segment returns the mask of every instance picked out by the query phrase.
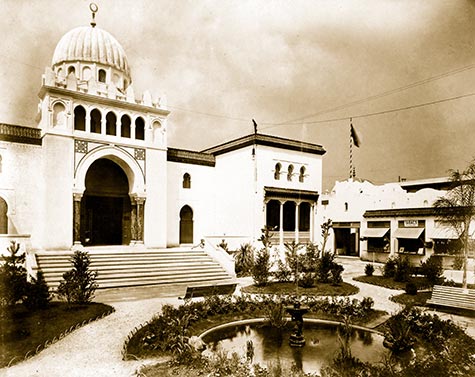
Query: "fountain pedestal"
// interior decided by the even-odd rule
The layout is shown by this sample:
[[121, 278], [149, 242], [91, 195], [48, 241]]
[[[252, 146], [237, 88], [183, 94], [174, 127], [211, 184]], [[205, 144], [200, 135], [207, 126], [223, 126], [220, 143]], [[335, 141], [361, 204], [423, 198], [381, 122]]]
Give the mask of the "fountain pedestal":
[[300, 303], [296, 302], [293, 306], [285, 308], [286, 310], [291, 316], [292, 320], [295, 324], [294, 333], [291, 334], [289, 340], [289, 345], [292, 347], [303, 347], [305, 344], [305, 339], [303, 335], [303, 315], [308, 312], [308, 307], [301, 307]]

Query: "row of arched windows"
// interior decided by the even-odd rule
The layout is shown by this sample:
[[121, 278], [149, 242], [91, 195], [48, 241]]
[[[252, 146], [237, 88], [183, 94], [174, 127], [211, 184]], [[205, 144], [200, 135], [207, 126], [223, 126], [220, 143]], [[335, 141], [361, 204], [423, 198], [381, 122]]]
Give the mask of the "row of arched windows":
[[[82, 80], [87, 81], [93, 76], [93, 72], [91, 67], [87, 66], [83, 67], [81, 72], [76, 73], [76, 68], [73, 66], [69, 66], [67, 69], [67, 75], [73, 74]], [[121, 88], [129, 86], [126, 79], [122, 82], [119, 75], [116, 72], [111, 78], [115, 85]], [[103, 83], [107, 83], [107, 71], [101, 68], [97, 70], [97, 81]], [[62, 68], [59, 68], [57, 72], [58, 76], [65, 76]]]
[[[120, 124], [117, 123], [117, 118], [114, 112], [110, 111], [105, 115], [105, 133], [102, 129], [102, 113], [97, 109], [93, 109], [90, 113], [90, 132], [99, 134], [104, 133], [107, 135], [118, 136], [126, 138], [131, 138], [132, 136], [131, 128], [132, 122], [129, 116], [125, 114], [120, 118]], [[74, 109], [74, 130], [86, 131], [86, 109], [80, 105]], [[135, 139], [140, 140], [145, 140], [145, 120], [141, 117], [137, 117], [135, 120]]]
[[[282, 164], [278, 162], [275, 166], [274, 175], [274, 179], [276, 180], [280, 180], [280, 177], [283, 172], [282, 171]], [[294, 165], [290, 164], [289, 164], [287, 168], [287, 181], [293, 181], [293, 176], [297, 173], [294, 173]], [[305, 174], [306, 170], [305, 166], [301, 166], [298, 174], [299, 178], [299, 182], [304, 182], [305, 178]]]

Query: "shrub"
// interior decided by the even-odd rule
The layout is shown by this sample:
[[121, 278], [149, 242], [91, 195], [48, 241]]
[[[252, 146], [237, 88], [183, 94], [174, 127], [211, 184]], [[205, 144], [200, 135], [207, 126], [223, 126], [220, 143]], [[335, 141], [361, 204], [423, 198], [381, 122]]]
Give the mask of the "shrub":
[[271, 326], [277, 328], [283, 328], [287, 323], [287, 319], [285, 318], [286, 310], [282, 302], [278, 301], [279, 302], [270, 302], [266, 307], [266, 318]]
[[240, 246], [240, 247], [236, 252], [234, 257], [235, 261], [235, 270], [238, 277], [243, 276], [247, 276], [251, 275], [253, 265], [254, 253], [254, 247], [249, 243], [247, 243]]
[[464, 258], [462, 255], [458, 254], [459, 255], [456, 255], [453, 262], [452, 267], [455, 270], [462, 270], [464, 262]]
[[262, 248], [257, 254], [253, 266], [252, 271], [252, 275], [254, 282], [257, 286], [266, 286], [269, 280], [271, 264], [270, 261], [270, 254], [267, 248]]
[[334, 263], [333, 261], [334, 259], [334, 254], [327, 252], [323, 252], [322, 250], [322, 254], [318, 264], [317, 271], [317, 280], [322, 283], [328, 283], [329, 281], [329, 275]]
[[309, 272], [305, 272], [299, 277], [298, 284], [301, 287], [306, 288], [310, 288], [314, 287], [316, 282], [316, 278], [315, 273]]
[[20, 245], [14, 241], [13, 240], [7, 250], [10, 255], [2, 256], [4, 262], [0, 269], [0, 298], [2, 304], [13, 305], [24, 298], [28, 287], [27, 277], [27, 273], [24, 267], [25, 259], [25, 254], [18, 255]]
[[404, 282], [408, 281], [410, 277], [411, 269], [410, 263], [407, 257], [403, 257], [399, 256], [395, 261], [396, 263], [396, 268], [394, 276], [394, 281], [399, 282]]
[[68, 303], [83, 304], [90, 303], [98, 286], [96, 283], [97, 273], [96, 271], [90, 271], [90, 260], [88, 252], [76, 251], [72, 258], [72, 262], [73, 266], [72, 270], [68, 271], [63, 274], [63, 279], [60, 283], [57, 292], [60, 297], [65, 297]]
[[23, 301], [26, 307], [30, 309], [42, 309], [46, 308], [49, 304], [51, 297], [50, 293], [42, 272], [38, 271], [37, 275], [37, 279], [35, 279], [30, 283], [28, 285], [26, 296]]
[[372, 276], [374, 272], [374, 265], [369, 263], [365, 265], [365, 275], [368, 276]]
[[417, 293], [417, 288], [416, 284], [415, 284], [411, 282], [407, 282], [405, 288], [405, 292], [409, 295], [416, 295]]
[[440, 258], [432, 256], [430, 256], [425, 262], [421, 263], [421, 272], [432, 285], [437, 283], [440, 279], [443, 273], [442, 263]]
[[285, 263], [278, 259], [277, 264], [277, 269], [273, 274], [274, 278], [279, 282], [287, 282], [291, 281], [292, 277], [292, 272]]
[[339, 264], [334, 262], [331, 267], [331, 271], [330, 269], [331, 275], [331, 281], [333, 285], [339, 285], [343, 282], [342, 275], [341, 277], [343, 270], [344, 272], [344, 268], [343, 266]]
[[392, 278], [395, 276], [396, 270], [396, 260], [392, 258], [388, 258], [384, 265], [383, 270], [383, 276], [387, 278]]

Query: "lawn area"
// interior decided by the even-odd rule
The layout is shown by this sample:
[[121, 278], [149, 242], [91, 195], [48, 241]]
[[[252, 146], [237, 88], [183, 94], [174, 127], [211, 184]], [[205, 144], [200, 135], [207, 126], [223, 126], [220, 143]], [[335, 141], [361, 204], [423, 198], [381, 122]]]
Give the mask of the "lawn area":
[[400, 295], [392, 296], [390, 299], [395, 302], [405, 306], [406, 307], [418, 306], [422, 306], [422, 307], [426, 305], [426, 301], [431, 297], [431, 292], [426, 291], [424, 292], [419, 292], [415, 295], [410, 295], [406, 293], [398, 294]]
[[14, 357], [18, 358], [13, 363], [23, 360], [28, 351], [34, 352], [39, 345], [42, 349], [46, 341], [51, 342], [54, 338], [58, 339], [60, 335], [75, 325], [80, 324], [84, 321], [99, 317], [113, 310], [111, 306], [98, 303], [93, 303], [88, 305], [76, 306], [61, 302], [52, 302], [47, 309], [32, 311], [27, 310], [23, 305], [19, 304], [8, 310], [3, 309], [0, 318], [0, 357], [0, 368], [7, 366]]
[[[355, 286], [344, 282], [337, 286], [335, 286], [330, 284], [316, 283], [315, 287], [307, 288], [298, 287], [298, 294], [305, 296], [347, 296], [357, 294], [360, 290]], [[253, 294], [265, 294], [288, 295], [292, 295], [296, 294], [296, 287], [295, 283], [287, 282], [272, 282], [262, 287], [254, 285], [247, 286], [242, 288], [242, 292]]]
[[[394, 278], [389, 278], [378, 275], [368, 276], [364, 275], [362, 276], [354, 277], [353, 280], [360, 282], [379, 286], [384, 287], [389, 289], [400, 290], [405, 290], [406, 282], [397, 282], [392, 279]], [[410, 281], [416, 285], [420, 289], [425, 289], [431, 286], [427, 280], [423, 277], [413, 277]]]

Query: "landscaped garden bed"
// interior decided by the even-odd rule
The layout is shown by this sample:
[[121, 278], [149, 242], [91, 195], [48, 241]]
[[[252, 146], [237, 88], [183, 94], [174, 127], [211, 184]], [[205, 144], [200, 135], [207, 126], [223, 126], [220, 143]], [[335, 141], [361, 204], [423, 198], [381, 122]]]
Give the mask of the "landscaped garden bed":
[[93, 303], [86, 305], [71, 305], [61, 302], [51, 302], [47, 308], [34, 311], [28, 310], [24, 305], [18, 304], [10, 308], [4, 308], [0, 320], [0, 332], [2, 335], [0, 338], [0, 367], [5, 367], [13, 360], [12, 364], [23, 360], [28, 352], [31, 356], [41, 349], [45, 348], [45, 343], [50, 344], [63, 337], [75, 328], [81, 325], [110, 313], [114, 310], [111, 306], [97, 303]]
[[[362, 275], [364, 276], [358, 276], [353, 278], [353, 280], [386, 288], [396, 290], [405, 290], [407, 282], [405, 281], [396, 281], [391, 277], [385, 277], [381, 275], [376, 275], [368, 276]], [[423, 277], [413, 277], [409, 280], [416, 285], [418, 289], [427, 289], [432, 285]]]
[[242, 292], [256, 294], [266, 294], [289, 295], [297, 294], [304, 296], [347, 296], [356, 294], [360, 291], [356, 286], [343, 282], [338, 285], [333, 285], [326, 283], [315, 283], [313, 287], [304, 288], [302, 287], [297, 287], [295, 283], [287, 282], [270, 282], [263, 286], [252, 285], [241, 288]]

